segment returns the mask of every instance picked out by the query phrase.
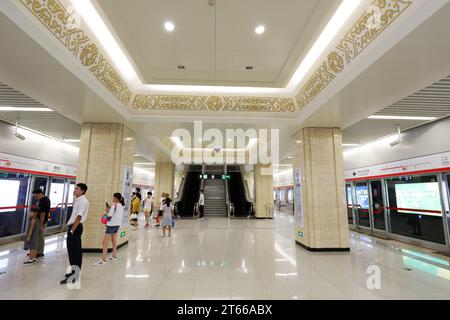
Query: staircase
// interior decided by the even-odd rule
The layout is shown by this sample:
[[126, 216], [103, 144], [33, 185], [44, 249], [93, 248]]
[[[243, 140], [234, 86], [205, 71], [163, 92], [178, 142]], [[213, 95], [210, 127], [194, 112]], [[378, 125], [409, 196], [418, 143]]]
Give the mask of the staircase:
[[225, 188], [225, 184], [223, 180], [205, 180], [204, 186], [204, 190], [205, 204], [204, 211], [205, 217], [210, 216], [222, 216], [226, 217], [227, 215], [226, 201]]

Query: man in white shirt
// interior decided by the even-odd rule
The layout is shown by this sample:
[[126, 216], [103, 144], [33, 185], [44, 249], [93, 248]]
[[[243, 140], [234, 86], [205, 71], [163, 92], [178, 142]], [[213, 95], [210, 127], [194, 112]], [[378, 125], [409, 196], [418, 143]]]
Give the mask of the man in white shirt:
[[80, 183], [75, 186], [74, 195], [76, 197], [71, 216], [68, 222], [67, 247], [70, 265], [72, 269], [71, 273], [66, 274], [64, 280], [60, 281], [60, 284], [66, 284], [69, 279], [73, 282], [79, 278], [79, 272], [81, 271], [82, 259], [82, 245], [81, 238], [83, 231], [83, 223], [86, 221], [89, 209], [89, 202], [85, 195], [88, 188], [86, 184]]
[[148, 192], [146, 197], [143, 202], [144, 202], [144, 210], [146, 222], [145, 228], [149, 227], [149, 216], [150, 218], [153, 211], [154, 199], [152, 193], [153, 192]]
[[199, 203], [198, 201], [199, 207], [199, 214], [200, 218], [203, 218], [204, 214], [204, 201], [205, 201], [204, 197], [203, 190], [200, 190]]

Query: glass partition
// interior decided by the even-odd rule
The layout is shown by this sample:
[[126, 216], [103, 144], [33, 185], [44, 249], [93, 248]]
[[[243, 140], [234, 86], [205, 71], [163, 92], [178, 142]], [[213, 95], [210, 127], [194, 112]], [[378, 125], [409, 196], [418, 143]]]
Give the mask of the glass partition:
[[48, 227], [57, 226], [61, 224], [64, 207], [64, 193], [66, 184], [64, 179], [51, 178], [51, 182], [49, 196], [51, 203], [51, 207], [50, 218], [48, 222]]
[[414, 238], [442, 244], [445, 244], [445, 239], [442, 210], [441, 195], [437, 175], [430, 175], [428, 176], [410, 176], [387, 179], [387, 184], [389, 204], [390, 225], [392, 233]]
[[28, 188], [30, 176], [26, 174], [12, 173], [0, 173], [0, 238], [19, 235], [25, 232], [26, 221]]
[[356, 193], [355, 205], [356, 209], [355, 210], [357, 221], [358, 226], [369, 228], [371, 227], [370, 217], [369, 210], [369, 188], [367, 182], [356, 182], [355, 185], [355, 195]]
[[346, 193], [347, 209], [348, 221], [349, 225], [354, 225], [353, 208], [353, 203], [352, 188], [350, 184], [346, 184]]
[[372, 200], [371, 204], [372, 208], [373, 224], [373, 228], [379, 230], [386, 231], [385, 214], [385, 208], [383, 196], [382, 183], [381, 181], [370, 181], [371, 191], [371, 200]]
[[69, 220], [72, 213], [74, 200], [74, 193], [73, 195], [75, 188], [75, 181], [71, 181], [69, 187], [68, 196], [67, 209], [66, 222], [65, 220], [66, 225]]

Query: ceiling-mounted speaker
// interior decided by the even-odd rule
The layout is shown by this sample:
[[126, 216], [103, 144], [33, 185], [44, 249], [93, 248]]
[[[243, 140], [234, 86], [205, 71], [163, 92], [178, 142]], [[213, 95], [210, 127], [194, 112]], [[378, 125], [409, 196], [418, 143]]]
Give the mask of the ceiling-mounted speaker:
[[211, 6], [214, 6], [215, 4], [215, 0], [208, 0], [208, 4]]

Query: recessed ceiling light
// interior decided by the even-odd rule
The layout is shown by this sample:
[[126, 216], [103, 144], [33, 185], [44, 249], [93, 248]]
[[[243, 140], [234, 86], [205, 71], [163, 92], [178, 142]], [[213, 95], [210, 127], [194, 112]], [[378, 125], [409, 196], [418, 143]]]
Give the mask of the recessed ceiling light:
[[170, 22], [166, 22], [164, 25], [165, 29], [170, 32], [174, 31], [175, 27], [175, 26], [172, 22], [168, 21]]
[[177, 66], [178, 69], [183, 70], [186, 68], [184, 65], [181, 65]]
[[258, 34], [263, 34], [265, 31], [265, 27], [262, 25], [259, 26], [255, 28], [255, 33]]
[[19, 112], [17, 111], [24, 112], [51, 112], [54, 111], [48, 108], [42, 108], [24, 107], [20, 107], [4, 106], [0, 106], [0, 111], [15, 112]]
[[390, 116], [378, 115], [374, 115], [369, 117], [368, 118], [368, 119], [383, 120], [416, 120], [421, 121], [421, 120], [425, 121], [438, 119], [435, 117], [430, 117], [410, 116]]
[[253, 70], [254, 67], [252, 66], [246, 66], [246, 69], [249, 70]]

